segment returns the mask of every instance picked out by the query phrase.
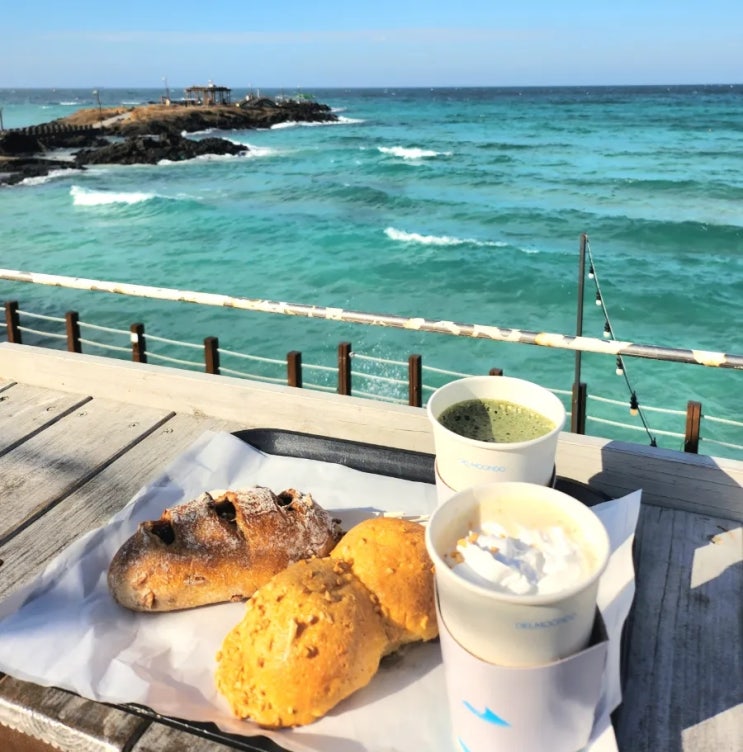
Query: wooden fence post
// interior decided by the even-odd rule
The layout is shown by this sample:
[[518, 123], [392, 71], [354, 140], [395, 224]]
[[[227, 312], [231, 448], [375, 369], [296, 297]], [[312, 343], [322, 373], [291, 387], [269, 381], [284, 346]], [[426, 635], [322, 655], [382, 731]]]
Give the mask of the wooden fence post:
[[414, 354], [409, 356], [408, 363], [408, 371], [409, 393], [408, 400], [410, 406], [422, 407], [422, 358], [420, 354]]
[[351, 395], [352, 380], [351, 377], [351, 343], [347, 342], [341, 342], [338, 347], [338, 385], [337, 390], [338, 394], [349, 396]]
[[586, 430], [587, 396], [587, 385], [583, 381], [577, 384], [574, 382], [572, 391], [571, 412], [571, 432], [584, 435]]
[[690, 453], [698, 453], [702, 412], [702, 403], [690, 400], [687, 403], [686, 426], [685, 430], [684, 451]]
[[13, 343], [20, 344], [22, 343], [19, 325], [18, 302], [16, 301], [7, 301], [5, 304], [5, 310], [8, 342]]
[[302, 388], [302, 356], [300, 351], [292, 351], [287, 354], [287, 384], [293, 387]]
[[80, 335], [79, 316], [77, 311], [68, 311], [65, 315], [66, 325], [67, 347], [68, 352], [81, 353], [82, 351], [80, 339]]
[[133, 323], [130, 328], [130, 338], [132, 349], [132, 359], [134, 362], [147, 363], [145, 332], [144, 323]]
[[219, 346], [218, 338], [211, 336], [204, 339], [205, 372], [211, 374], [219, 375], [220, 371]]

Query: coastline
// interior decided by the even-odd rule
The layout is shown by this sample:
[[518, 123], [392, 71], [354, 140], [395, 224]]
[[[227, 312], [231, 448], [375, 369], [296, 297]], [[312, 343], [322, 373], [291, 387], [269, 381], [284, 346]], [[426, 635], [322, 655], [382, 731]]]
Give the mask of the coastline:
[[[0, 185], [15, 185], [28, 178], [44, 177], [54, 170], [83, 169], [90, 164], [156, 164], [162, 160], [181, 161], [205, 155], [245, 154], [249, 149], [222, 138], [191, 139], [183, 135], [206, 131], [254, 130], [291, 122], [336, 122], [338, 118], [327, 105], [308, 100], [291, 100], [277, 101], [264, 97], [235, 104], [209, 105], [151, 104], [129, 107], [119, 106], [81, 109], [68, 116], [33, 126], [0, 131]], [[55, 156], [61, 149], [72, 150], [72, 156]]]

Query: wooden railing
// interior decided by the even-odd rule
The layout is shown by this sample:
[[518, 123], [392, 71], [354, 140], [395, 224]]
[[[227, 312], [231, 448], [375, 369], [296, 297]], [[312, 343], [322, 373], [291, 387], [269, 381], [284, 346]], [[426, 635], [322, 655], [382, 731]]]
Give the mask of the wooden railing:
[[[683, 448], [685, 452], [698, 453], [702, 418], [702, 405], [699, 401], [688, 400], [686, 408], [686, 418]], [[350, 342], [340, 342], [337, 349], [337, 394], [352, 396], [352, 368], [353, 350]], [[422, 355], [412, 353], [408, 358], [408, 404], [417, 407], [423, 407]], [[572, 395], [572, 432], [585, 434], [588, 394], [587, 384], [580, 383], [578, 389], [574, 389]], [[130, 325], [131, 360], [135, 362], [148, 363], [147, 342], [144, 323], [137, 322]], [[82, 345], [79, 315], [77, 311], [69, 311], [64, 315], [66, 348], [69, 352], [82, 353]], [[204, 372], [217, 375], [221, 374], [219, 339], [215, 336], [209, 336], [203, 339]], [[6, 301], [5, 306], [7, 340], [12, 343], [23, 344], [18, 301]], [[292, 387], [303, 388], [303, 373], [302, 352], [293, 350], [286, 354], [286, 384]], [[489, 370], [489, 375], [498, 376], [503, 375], [503, 369], [494, 367]]]

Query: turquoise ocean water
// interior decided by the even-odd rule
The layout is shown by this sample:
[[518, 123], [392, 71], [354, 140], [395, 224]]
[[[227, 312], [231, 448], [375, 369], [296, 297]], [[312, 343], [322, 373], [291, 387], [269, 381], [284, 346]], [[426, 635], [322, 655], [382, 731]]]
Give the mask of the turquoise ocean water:
[[[2, 267], [383, 313], [575, 334], [580, 233], [586, 234], [615, 338], [650, 345], [743, 353], [743, 85], [730, 86], [479, 89], [316, 90], [310, 93], [336, 110], [341, 122], [330, 125], [291, 124], [269, 130], [219, 134], [250, 146], [250, 155], [153, 166], [107, 166], [65, 173], [0, 190]], [[2, 299], [18, 299], [22, 309], [55, 317], [75, 308], [83, 321], [121, 330], [143, 320], [150, 335], [200, 344], [205, 336], [219, 336], [221, 348], [283, 361], [288, 350], [301, 350], [305, 364], [335, 366], [337, 343], [349, 340], [357, 353], [385, 360], [380, 372], [392, 379], [406, 377], [394, 363], [421, 352], [425, 367], [482, 374], [494, 366], [557, 390], [570, 390], [574, 374], [574, 353], [536, 347], [64, 290], [0, 281]], [[660, 447], [681, 448], [687, 400], [703, 403], [703, 453], [742, 458], [743, 428], [743, 372], [626, 358], [626, 373], [644, 411], [638, 419], [629, 417], [629, 387], [611, 357], [583, 354], [582, 379], [589, 387], [588, 433], [649, 444], [642, 417]], [[6, 128], [44, 122], [96, 104], [90, 90], [0, 90], [3, 123]], [[587, 278], [583, 334], [602, 338], [605, 320], [603, 307], [594, 305], [595, 283]], [[102, 105], [158, 100], [160, 90], [101, 90]], [[241, 361], [224, 354], [223, 366], [282, 379], [285, 370], [271, 363]], [[391, 382], [355, 382], [354, 387], [388, 397], [407, 395]], [[152, 342], [151, 350], [198, 362], [201, 354]], [[83, 330], [83, 336], [128, 347], [128, 336]], [[306, 383], [333, 384], [329, 371], [305, 372]], [[438, 384], [445, 377], [430, 371], [425, 382]], [[84, 351], [111, 355], [90, 344]], [[353, 368], [369, 370], [361, 358]]]

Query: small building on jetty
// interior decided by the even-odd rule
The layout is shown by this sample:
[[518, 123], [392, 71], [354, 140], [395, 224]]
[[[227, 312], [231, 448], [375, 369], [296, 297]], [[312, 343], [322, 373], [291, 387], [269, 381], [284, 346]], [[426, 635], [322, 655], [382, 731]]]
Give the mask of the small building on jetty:
[[217, 105], [227, 105], [231, 104], [231, 96], [232, 92], [231, 88], [222, 86], [217, 86], [210, 81], [208, 85], [204, 86], [190, 86], [184, 90], [186, 104], [210, 106]]

